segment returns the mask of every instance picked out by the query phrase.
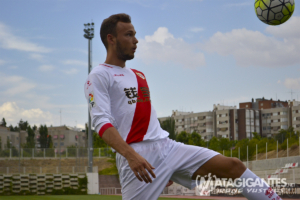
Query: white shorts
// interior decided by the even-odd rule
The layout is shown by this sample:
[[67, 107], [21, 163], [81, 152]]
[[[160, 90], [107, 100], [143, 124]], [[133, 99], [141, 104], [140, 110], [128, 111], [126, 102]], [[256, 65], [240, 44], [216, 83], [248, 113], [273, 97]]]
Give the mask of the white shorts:
[[117, 153], [116, 158], [120, 181], [122, 188], [122, 200], [156, 200], [162, 192], [169, 180], [171, 180], [192, 190], [196, 185], [196, 181], [191, 179], [191, 178], [195, 171], [210, 159], [219, 154], [219, 153], [206, 148], [183, 144], [167, 138], [156, 141], [145, 141], [131, 144], [130, 146], [150, 163], [155, 168], [153, 171], [157, 177], [154, 180], [149, 173], [149, 175], [152, 179], [152, 183], [147, 184], [138, 180], [128, 164], [126, 158]]

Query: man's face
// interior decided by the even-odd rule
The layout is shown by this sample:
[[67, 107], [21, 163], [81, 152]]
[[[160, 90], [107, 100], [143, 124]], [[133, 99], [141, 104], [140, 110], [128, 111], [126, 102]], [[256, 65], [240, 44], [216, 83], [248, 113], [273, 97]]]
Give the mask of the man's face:
[[134, 57], [135, 49], [136, 51], [138, 41], [135, 36], [136, 32], [132, 24], [131, 23], [127, 23], [119, 22], [118, 21], [116, 29], [117, 33], [116, 42], [116, 52], [119, 59], [124, 60], [124, 61], [133, 59]]

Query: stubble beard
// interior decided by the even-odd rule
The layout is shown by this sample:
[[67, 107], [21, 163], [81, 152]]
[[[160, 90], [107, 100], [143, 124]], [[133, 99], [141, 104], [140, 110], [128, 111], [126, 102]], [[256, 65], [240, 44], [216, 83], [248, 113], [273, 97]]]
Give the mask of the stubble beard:
[[122, 47], [122, 46], [118, 40], [117, 42], [117, 47], [116, 45], [117, 51], [117, 57], [121, 60], [125, 61], [130, 60], [134, 58], [134, 54], [131, 55], [127, 54], [124, 53], [125, 49], [123, 48]]

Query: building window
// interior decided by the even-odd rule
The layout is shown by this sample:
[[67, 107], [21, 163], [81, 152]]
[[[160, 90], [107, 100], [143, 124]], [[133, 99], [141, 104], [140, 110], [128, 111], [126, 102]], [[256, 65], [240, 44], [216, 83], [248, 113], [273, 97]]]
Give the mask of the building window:
[[245, 106], [248, 108], [248, 105]]
[[288, 129], [288, 126], [286, 125], [281, 125], [281, 129]]
[[64, 146], [64, 142], [62, 142], [61, 141], [60, 146]]
[[261, 106], [263, 106], [263, 103], [261, 103]]

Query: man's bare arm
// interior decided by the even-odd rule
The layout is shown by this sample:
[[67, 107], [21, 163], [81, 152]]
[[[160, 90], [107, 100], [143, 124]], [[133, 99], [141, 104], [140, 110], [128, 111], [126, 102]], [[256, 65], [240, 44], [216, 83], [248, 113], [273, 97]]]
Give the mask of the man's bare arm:
[[129, 165], [132, 170], [137, 178], [141, 181], [143, 181], [143, 180], [147, 183], [152, 183], [152, 180], [149, 175], [148, 172], [152, 175], [153, 178], [156, 178], [155, 173], [151, 170], [155, 168], [149, 163], [141, 156], [130, 146], [123, 140], [119, 133], [114, 127], [109, 127], [111, 128], [106, 129], [102, 136], [103, 140], [110, 146], [127, 159]]

